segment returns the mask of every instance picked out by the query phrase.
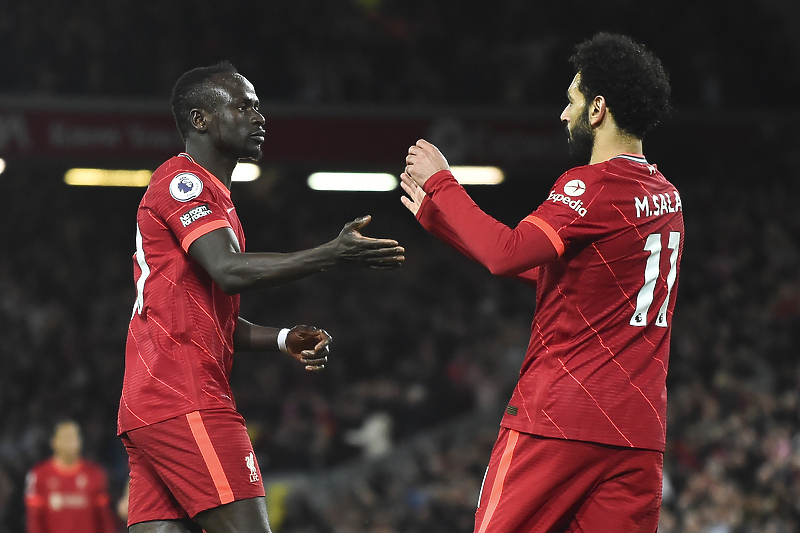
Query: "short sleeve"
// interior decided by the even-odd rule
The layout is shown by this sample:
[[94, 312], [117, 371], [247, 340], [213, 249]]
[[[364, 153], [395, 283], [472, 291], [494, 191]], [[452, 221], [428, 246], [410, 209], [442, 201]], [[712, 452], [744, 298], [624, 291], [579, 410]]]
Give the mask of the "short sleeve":
[[150, 209], [169, 229], [176, 237], [183, 249], [187, 251], [190, 245], [198, 238], [216, 229], [224, 227], [231, 227], [224, 199], [215, 184], [207, 176], [185, 171], [165, 177], [153, 185]]

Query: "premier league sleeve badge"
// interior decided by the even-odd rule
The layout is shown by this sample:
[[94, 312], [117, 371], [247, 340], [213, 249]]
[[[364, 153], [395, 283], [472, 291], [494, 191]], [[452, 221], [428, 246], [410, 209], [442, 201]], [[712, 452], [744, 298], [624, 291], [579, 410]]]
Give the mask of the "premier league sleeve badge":
[[203, 182], [195, 175], [191, 173], [185, 172], [176, 175], [172, 180], [169, 187], [170, 193], [173, 198], [181, 202], [186, 202], [199, 196], [203, 189]]

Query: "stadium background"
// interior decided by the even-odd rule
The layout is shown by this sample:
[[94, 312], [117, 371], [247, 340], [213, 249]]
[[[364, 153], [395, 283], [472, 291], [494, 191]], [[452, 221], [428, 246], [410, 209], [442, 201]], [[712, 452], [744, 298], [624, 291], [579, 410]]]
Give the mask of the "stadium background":
[[682, 191], [687, 232], [670, 361], [668, 442], [661, 532], [735, 533], [800, 532], [800, 245], [797, 104], [800, 3], [777, 0], [633, 3], [494, 1], [301, 0], [293, 2], [76, 1], [13, 0], [0, 4], [0, 156], [6, 161], [0, 247], [0, 531], [23, 532], [22, 482], [27, 469], [46, 454], [53, 421], [68, 416], [80, 421], [85, 433], [85, 453], [108, 468], [113, 496], [119, 496], [126, 476], [125, 453], [114, 434], [126, 327], [134, 295], [131, 278], [132, 222], [142, 189], [68, 187], [62, 176], [71, 165], [150, 169], [180, 149], [167, 106], [171, 85], [184, 70], [228, 58], [257, 86], [270, 130], [259, 181], [234, 186], [233, 194], [252, 250], [292, 251], [332, 239], [346, 221], [368, 212], [375, 217], [366, 234], [398, 238], [408, 251], [407, 265], [393, 273], [333, 270], [291, 285], [243, 296], [243, 315], [255, 322], [278, 325], [309, 323], [325, 327], [335, 337], [329, 369], [313, 376], [274, 356], [238, 356], [233, 378], [237, 404], [247, 418], [265, 478], [275, 532], [457, 532], [470, 530], [478, 490], [505, 401], [513, 385], [526, 344], [535, 293], [508, 280], [493, 278], [425, 233], [399, 203], [399, 193], [327, 193], [308, 190], [304, 179], [313, 170], [380, 170], [399, 174], [407, 147], [420, 136], [437, 140], [453, 163], [493, 162], [508, 171], [504, 185], [469, 189], [485, 210], [512, 226], [540, 202], [559, 173], [569, 167], [560, 114], [571, 72], [566, 60], [574, 44], [601, 29], [628, 33], [654, 49], [671, 72], [675, 112], [645, 144], [645, 153]]

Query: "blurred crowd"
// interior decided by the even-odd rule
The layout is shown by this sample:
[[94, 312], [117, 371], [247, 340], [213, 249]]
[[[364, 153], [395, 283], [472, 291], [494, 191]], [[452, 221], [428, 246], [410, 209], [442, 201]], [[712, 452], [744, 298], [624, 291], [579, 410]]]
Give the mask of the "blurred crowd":
[[792, 23], [798, 17], [797, 3], [760, 0], [741, 0], [733, 10], [725, 0], [657, 2], [608, 1], [601, 8], [582, 0], [543, 3], [524, 0], [475, 0], [467, 10], [459, 0], [303, 0], [272, 2], [167, 0], [145, 3], [132, 0], [76, 0], [69, 2], [30, 0], [0, 3], [0, 48], [14, 52], [0, 55], [0, 93], [49, 96], [62, 95], [165, 98], [179, 75], [187, 69], [225, 59], [233, 61], [258, 89], [262, 101], [314, 104], [537, 105], [544, 99], [563, 98], [563, 85], [553, 86], [552, 80], [572, 78], [566, 60], [575, 44], [600, 29], [627, 33], [652, 47], [670, 69], [677, 105], [701, 107], [779, 105], [797, 82], [800, 41]]
[[[307, 190], [302, 180], [286, 175], [233, 187], [251, 250], [292, 251], [332, 239], [346, 221], [368, 212], [375, 217], [365, 234], [399, 239], [408, 251], [408, 263], [396, 272], [337, 269], [276, 289], [244, 295], [243, 316], [260, 323], [283, 326], [307, 322], [327, 329], [334, 337], [331, 362], [323, 373], [308, 373], [282, 355], [237, 355], [232, 380], [238, 406], [248, 421], [280, 533], [454, 532], [468, 530], [488, 454], [525, 350], [534, 303], [534, 290], [509, 280], [495, 278], [424, 233], [392, 193], [320, 193]], [[767, 179], [754, 179], [757, 167], [676, 177], [684, 202], [687, 236], [675, 318], [669, 378], [669, 420], [661, 533], [800, 533], [800, 299], [800, 223], [795, 215], [797, 170], [774, 160]], [[0, 255], [0, 365], [0, 515], [7, 531], [21, 531], [21, 490], [25, 470], [48, 453], [46, 444], [54, 421], [67, 416], [79, 420], [84, 428], [86, 454], [107, 466], [114, 495], [121, 493], [127, 471], [126, 458], [114, 432], [123, 365], [124, 338], [134, 295], [131, 278], [132, 220], [142, 190], [70, 188], [45, 176], [8, 173], [1, 175], [9, 199], [0, 247], [14, 252]], [[511, 225], [524, 216], [531, 194], [475, 188], [477, 202], [497, 206], [497, 196], [511, 195], [499, 217]], [[318, 481], [338, 468], [354, 468], [343, 486]], [[550, 184], [543, 181], [520, 185], [543, 196]], [[286, 476], [304, 479], [304, 483], [282, 483]], [[441, 429], [462, 420], [458, 430]]]
[[[336, 194], [308, 192], [301, 178], [288, 172], [233, 187], [249, 250], [293, 251], [333, 239], [344, 223], [366, 213], [375, 218], [364, 234], [398, 239], [408, 252], [408, 262], [396, 272], [337, 269], [280, 288], [244, 295], [242, 314], [251, 321], [280, 327], [306, 323], [324, 327], [333, 337], [331, 362], [323, 373], [309, 373], [279, 354], [236, 356], [232, 384], [268, 484], [268, 499], [276, 533], [456, 533], [470, 530], [484, 468], [527, 343], [535, 295], [533, 289], [489, 274], [427, 235], [398, 202], [399, 193]], [[0, 4], [0, 45], [15, 52], [0, 55], [0, 94], [165, 99], [179, 73], [196, 66], [228, 58], [254, 83], [263, 101], [311, 104], [527, 106], [560, 104], [570, 72], [566, 59], [574, 43], [598, 29], [586, 14], [597, 5], [583, 2], [476, 1], [466, 10], [461, 1], [303, 0], [292, 2], [224, 2], [169, 0], [160, 2], [27, 0]], [[675, 318], [669, 378], [669, 418], [661, 533], [800, 533], [800, 221], [796, 216], [798, 172], [790, 158], [797, 146], [784, 146], [763, 160], [716, 162], [692, 173], [671, 171], [674, 161], [655, 161], [682, 193], [687, 233]], [[132, 277], [133, 223], [141, 189], [70, 189], [50, 170], [28, 168], [0, 174], [6, 200], [0, 234], [0, 531], [23, 532], [24, 473], [47, 454], [53, 423], [67, 416], [81, 422], [85, 453], [108, 468], [114, 498], [123, 493], [128, 460], [115, 432], [126, 330], [135, 295]], [[786, 105], [799, 81], [800, 38], [787, 25], [795, 3], [748, 0], [731, 9], [728, 2], [633, 3], [619, 0], [604, 4], [605, 29], [629, 33], [652, 47], [671, 70], [676, 107], [721, 109]], [[544, 198], [556, 175], [496, 192], [474, 189], [477, 201], [512, 226]]]

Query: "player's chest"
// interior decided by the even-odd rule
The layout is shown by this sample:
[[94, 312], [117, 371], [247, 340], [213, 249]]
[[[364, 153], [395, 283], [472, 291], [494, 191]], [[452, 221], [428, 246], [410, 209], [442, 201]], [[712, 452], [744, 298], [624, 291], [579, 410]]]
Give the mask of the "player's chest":
[[56, 511], [70, 509], [80, 509], [89, 507], [90, 501], [91, 480], [87, 474], [83, 473], [79, 473], [73, 476], [52, 475], [45, 478], [44, 483], [47, 505], [52, 510]]

